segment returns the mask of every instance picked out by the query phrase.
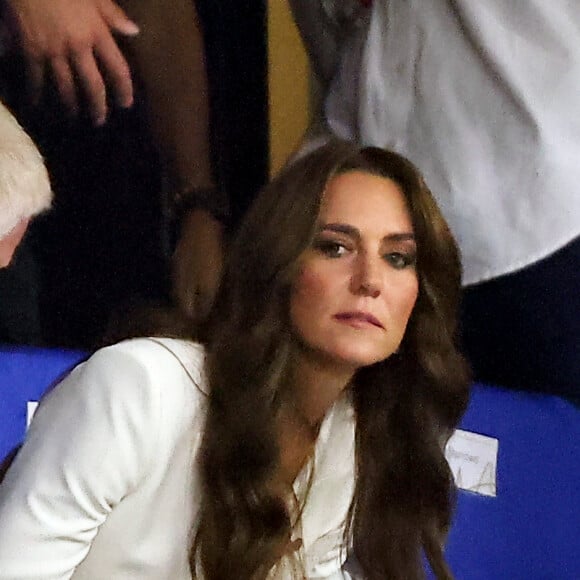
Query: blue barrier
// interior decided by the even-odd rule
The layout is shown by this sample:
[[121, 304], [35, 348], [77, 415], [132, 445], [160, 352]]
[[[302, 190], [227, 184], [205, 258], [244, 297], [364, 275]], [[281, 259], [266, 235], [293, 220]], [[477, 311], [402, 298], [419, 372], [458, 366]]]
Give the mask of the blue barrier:
[[86, 358], [87, 354], [83, 352], [66, 350], [23, 347], [0, 346], [0, 461], [17, 445], [22, 441], [26, 430], [27, 422], [27, 402], [39, 401], [44, 392], [82, 360]]
[[461, 428], [498, 439], [497, 476], [497, 497], [488, 497], [460, 490], [456, 512], [447, 547], [447, 558], [457, 580], [580, 580], [580, 409], [557, 397], [509, 391], [476, 384]]

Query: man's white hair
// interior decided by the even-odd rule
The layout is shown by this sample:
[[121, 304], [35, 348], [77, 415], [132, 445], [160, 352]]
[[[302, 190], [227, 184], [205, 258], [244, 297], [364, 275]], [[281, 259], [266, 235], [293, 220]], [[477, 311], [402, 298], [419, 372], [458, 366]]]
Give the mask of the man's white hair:
[[52, 200], [52, 193], [48, 173], [41, 154], [32, 140], [4, 105], [0, 101], [0, 240], [10, 233], [22, 219], [30, 218], [49, 208]]

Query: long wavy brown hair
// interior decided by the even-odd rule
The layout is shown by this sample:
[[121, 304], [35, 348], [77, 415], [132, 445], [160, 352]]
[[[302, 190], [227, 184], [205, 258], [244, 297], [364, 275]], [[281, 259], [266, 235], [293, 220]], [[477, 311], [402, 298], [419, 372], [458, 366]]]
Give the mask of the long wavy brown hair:
[[295, 347], [289, 317], [290, 294], [300, 256], [313, 240], [324, 190], [332, 176], [351, 171], [362, 171], [392, 179], [401, 187], [411, 215], [417, 244], [418, 298], [398, 353], [384, 361], [357, 371], [351, 387], [356, 419], [356, 482], [344, 542], [352, 547], [366, 578], [371, 580], [424, 578], [424, 555], [439, 579], [451, 578], [442, 553], [453, 505], [453, 480], [442, 450], [467, 405], [469, 372], [456, 346], [456, 320], [460, 290], [460, 260], [457, 246], [420, 173], [408, 160], [393, 152], [334, 141], [290, 165], [262, 191], [251, 208], [231, 246], [213, 313], [208, 343], [207, 369], [210, 391], [208, 415], [202, 445], [203, 494], [200, 524], [191, 549], [192, 570], [198, 561], [207, 580], [264, 579], [277, 560], [290, 535], [291, 517], [283, 500], [267, 485], [278, 466], [279, 450], [273, 421], [288, 398], [286, 377]]

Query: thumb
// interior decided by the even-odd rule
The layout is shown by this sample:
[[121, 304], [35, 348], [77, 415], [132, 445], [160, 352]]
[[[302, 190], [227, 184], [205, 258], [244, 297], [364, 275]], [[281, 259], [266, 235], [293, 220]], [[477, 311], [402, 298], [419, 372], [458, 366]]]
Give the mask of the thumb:
[[112, 0], [100, 0], [98, 4], [101, 15], [111, 29], [121, 34], [128, 36], [135, 36], [139, 34], [140, 30], [136, 23], [130, 19], [122, 9]]

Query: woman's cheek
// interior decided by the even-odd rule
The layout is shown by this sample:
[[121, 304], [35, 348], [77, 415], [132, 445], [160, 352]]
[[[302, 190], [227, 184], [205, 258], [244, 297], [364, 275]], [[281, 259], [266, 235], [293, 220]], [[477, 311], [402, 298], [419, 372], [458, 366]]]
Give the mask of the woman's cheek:
[[312, 268], [304, 267], [298, 277], [292, 294], [291, 305], [291, 313], [294, 324], [300, 328], [306, 326], [315, 325], [321, 321], [317, 319], [318, 315], [323, 311], [327, 309], [331, 298], [327, 277], [321, 272]]

